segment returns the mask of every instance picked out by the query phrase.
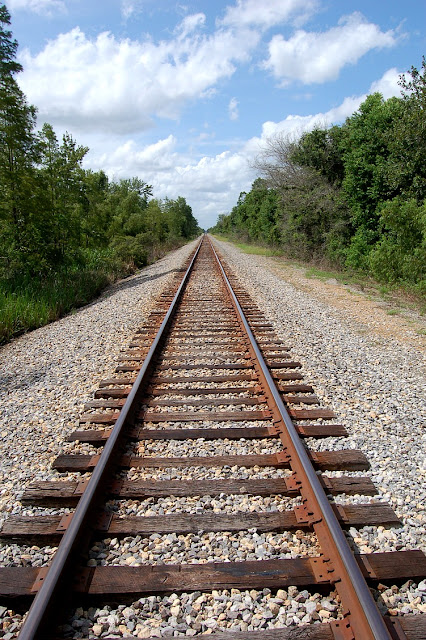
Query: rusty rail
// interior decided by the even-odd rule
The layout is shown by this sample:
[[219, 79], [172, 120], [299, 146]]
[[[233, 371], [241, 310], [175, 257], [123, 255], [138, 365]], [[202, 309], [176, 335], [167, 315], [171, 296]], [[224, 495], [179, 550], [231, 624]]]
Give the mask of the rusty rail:
[[82, 496], [78, 503], [70, 524], [63, 536], [56, 553], [31, 606], [26, 619], [19, 635], [20, 640], [34, 640], [43, 637], [53, 605], [66, 585], [65, 581], [76, 556], [79, 552], [79, 546], [85, 535], [85, 531], [96, 507], [103, 489], [110, 478], [110, 473], [120, 449], [120, 443], [125, 425], [134, 415], [140, 390], [145, 382], [154, 357], [158, 349], [162, 338], [166, 332], [191, 272], [202, 243], [200, 241], [167, 313], [152, 344], [112, 431], [108, 439]]
[[[291, 637], [322, 638], [338, 640], [389, 640], [396, 637], [405, 639], [403, 628], [415, 629], [416, 622], [397, 624], [389, 632], [383, 617], [377, 608], [357, 562], [351, 552], [337, 517], [324, 491], [324, 485], [332, 493], [343, 493], [353, 479], [349, 476], [340, 484], [331, 478], [319, 478], [314, 468], [315, 454], [306, 450], [301, 438], [320, 432], [324, 435], [342, 435], [342, 426], [333, 424], [334, 430], [327, 431], [323, 425], [294, 425], [291, 415], [297, 421], [307, 414], [328, 418], [332, 412], [299, 409], [287, 408], [283, 400], [291, 402], [291, 396], [283, 396], [276, 380], [299, 380], [303, 377], [296, 371], [301, 364], [286, 358], [287, 348], [280, 346], [270, 352], [280, 355], [269, 356], [267, 365], [255, 335], [258, 330], [249, 326], [268, 327], [264, 320], [252, 320], [258, 312], [250, 313], [250, 305], [244, 310], [243, 294], [233, 290], [231, 274], [227, 274], [210, 240], [205, 238], [199, 244], [176, 292], [165, 298], [170, 305], [167, 311], [154, 311], [163, 314], [153, 323], [160, 326], [151, 345], [144, 336], [154, 336], [154, 330], [140, 329], [141, 340], [129, 345], [138, 351], [128, 352], [120, 360], [135, 363], [118, 366], [116, 372], [121, 376], [103, 382], [95, 398], [108, 398], [107, 402], [96, 399], [90, 406], [118, 409], [112, 414], [86, 414], [80, 422], [109, 426], [103, 431], [76, 431], [68, 441], [81, 440], [105, 446], [100, 456], [81, 456], [73, 470], [94, 471], [85, 488], [71, 486], [71, 482], [63, 489], [71, 503], [77, 505], [74, 513], [63, 527], [53, 527], [54, 535], [62, 538], [57, 552], [49, 568], [35, 571], [36, 581], [30, 583], [33, 593], [37, 592], [19, 636], [20, 640], [38, 640], [45, 637], [53, 604], [66, 586], [85, 540], [88, 530], [100, 531], [104, 530], [94, 519], [105, 493], [115, 496], [199, 495], [199, 491], [226, 490], [227, 480], [210, 481], [206, 480], [195, 481], [189, 492], [176, 481], [163, 482], [163, 488], [150, 486], [149, 482], [135, 483], [120, 480], [111, 483], [111, 474], [120, 466], [165, 466], [198, 464], [202, 466], [230, 464], [270, 466], [281, 466], [292, 470], [291, 477], [264, 480], [233, 481], [234, 494], [244, 490], [255, 495], [270, 495], [271, 492], [294, 497], [299, 494], [304, 502], [290, 516], [284, 512], [277, 519], [283, 518], [284, 528], [290, 525], [315, 531], [322, 554], [305, 562], [306, 574], [313, 584], [332, 585], [340, 595], [344, 617], [327, 625], [315, 625], [310, 630]], [[232, 363], [211, 365], [212, 373], [209, 377], [193, 376], [190, 372], [185, 376], [162, 374], [163, 370], [174, 369], [179, 372], [180, 362], [200, 357], [199, 347], [188, 349], [190, 355], [179, 360], [179, 336], [193, 335], [194, 310], [184, 312], [174, 331], [178, 342], [173, 348], [173, 355], [162, 356], [162, 363], [153, 363], [163, 346], [164, 341], [184, 293], [203, 242], [209, 242], [215, 261], [213, 269], [219, 273], [225, 288], [220, 283], [220, 290], [226, 298], [226, 309], [234, 310], [216, 326], [204, 321], [205, 313], [214, 315], [210, 308], [206, 311], [211, 295], [207, 294], [205, 304], [198, 307], [198, 314], [204, 319], [198, 325], [210, 336], [201, 343], [211, 345], [212, 358], [217, 358], [222, 344], [216, 337], [225, 325], [238, 336], [230, 346], [240, 353]], [[137, 425], [146, 420], [155, 423], [178, 418], [184, 422], [213, 418], [214, 413], [184, 411], [154, 413], [150, 401], [143, 403], [149, 407], [140, 412], [139, 404], [144, 393], [155, 401], [152, 405], [167, 406], [167, 402], [156, 399], [155, 384], [167, 382], [214, 383], [221, 385], [237, 380], [243, 381], [247, 389], [256, 389], [255, 395], [248, 404], [267, 404], [267, 411], [218, 411], [219, 420], [241, 420], [259, 419], [270, 421], [267, 426], [244, 427], [188, 428], [154, 430]], [[210, 570], [215, 580], [225, 588], [227, 584], [241, 584], [240, 577], [245, 572], [262, 584], [291, 584], [292, 569], [288, 568], [293, 561], [279, 559], [255, 562], [184, 565], [166, 569], [169, 572], [154, 571], [150, 578], [142, 568], [136, 586], [138, 592], [149, 593], [151, 588], [156, 592], [164, 592], [170, 584], [186, 590], [185, 575], [191, 588], [199, 577], [202, 585], [212, 586], [207, 575]], [[284, 451], [265, 455], [254, 455], [172, 458], [123, 456], [122, 446], [125, 437], [141, 440], [148, 439], [241, 438], [279, 437]], [[172, 516], [160, 519], [150, 516], [136, 525], [144, 531], [156, 526], [162, 530], [175, 531]], [[219, 514], [217, 523], [202, 517], [196, 522], [204, 522], [214, 530], [225, 530], [218, 526], [237, 527], [232, 518]], [[262, 518], [262, 514], [251, 514], [241, 520], [246, 526], [256, 526], [256, 521], [279, 529], [281, 525], [271, 524], [271, 518]], [[81, 593], [88, 592], [91, 578], [96, 583], [96, 570], [78, 566], [79, 571], [87, 581], [87, 585], [75, 587]], [[192, 517], [188, 519], [180, 518], [179, 531], [193, 530], [197, 518]], [[266, 639], [290, 638], [284, 630], [277, 629], [263, 633]], [[99, 567], [106, 570], [106, 590], [97, 592], [104, 594], [112, 592], [108, 576], [112, 577], [115, 567]], [[216, 394], [233, 392], [233, 387], [218, 386], [203, 390]], [[288, 392], [297, 387], [297, 392], [308, 393], [313, 391], [309, 385], [288, 385]], [[261, 632], [247, 632], [247, 636], [237, 633], [234, 638], [260, 638]], [[66, 470], [67, 461], [59, 457], [55, 462], [55, 469]], [[184, 395], [197, 395], [193, 387], [176, 390]], [[110, 531], [121, 530], [113, 516], [109, 521]], [[205, 404], [226, 404], [227, 398], [218, 398]], [[224, 375], [214, 375], [214, 366], [227, 369]], [[291, 375], [274, 373], [274, 368], [292, 370]], [[203, 368], [200, 364], [188, 363], [181, 369]], [[123, 377], [119, 372], [138, 372], [135, 378]], [[307, 403], [316, 396], [299, 396], [299, 402]], [[231, 398], [227, 410], [239, 403], [237, 398]], [[147, 356], [139, 344], [150, 345]], [[125, 583], [123, 589], [112, 593], [130, 593]], [[108, 389], [111, 384], [127, 386], [123, 388]], [[225, 338], [227, 354], [233, 352]], [[176, 401], [175, 407], [186, 403], [185, 399]], [[59, 484], [48, 489], [54, 494]], [[235, 376], [233, 369], [239, 368], [242, 372]], [[299, 557], [292, 566], [301, 566]], [[202, 406], [202, 401], [196, 400], [194, 406]], [[368, 566], [368, 561], [361, 560], [361, 566]], [[229, 633], [223, 633], [224, 640], [229, 640]], [[406, 632], [413, 640], [419, 636]], [[257, 387], [249, 387], [255, 379]], [[192, 345], [183, 339], [184, 346]], [[154, 365], [157, 373], [151, 376]], [[213, 282], [220, 282], [216, 274]], [[332, 469], [325, 463], [324, 469]], [[13, 534], [13, 526], [8, 529]], [[320, 626], [322, 630], [315, 636]]]
[[277, 425], [285, 451], [288, 451], [291, 458], [290, 464], [292, 469], [306, 508], [307, 516], [317, 533], [323, 553], [327, 550], [329, 557], [322, 570], [327, 573], [333, 572], [336, 587], [349, 614], [354, 636], [363, 640], [390, 640], [391, 636], [375, 603], [370, 591], [349, 547], [347, 541], [316, 474], [305, 448], [298, 434], [278, 391], [237, 298], [215, 250], [211, 243], [216, 260], [240, 321], [249, 339], [253, 360], [276, 411]]

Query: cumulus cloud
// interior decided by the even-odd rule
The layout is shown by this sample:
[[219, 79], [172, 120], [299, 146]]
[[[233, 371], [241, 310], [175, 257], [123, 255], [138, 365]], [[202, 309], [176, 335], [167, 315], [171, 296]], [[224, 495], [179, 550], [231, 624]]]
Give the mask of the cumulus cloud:
[[229, 118], [234, 121], [238, 120], [239, 116], [238, 105], [239, 104], [236, 98], [234, 96], [230, 101], [228, 106]]
[[399, 87], [398, 82], [400, 75], [401, 75], [396, 68], [392, 68], [385, 73], [379, 81], [373, 82], [370, 88], [370, 93], [378, 92], [382, 94], [385, 99], [395, 96], [400, 96], [401, 92], [401, 88]]
[[54, 13], [66, 11], [66, 5], [64, 0], [8, 0], [7, 5], [9, 10], [13, 11], [16, 10], [27, 10], [36, 13], [46, 15], [51, 15]]
[[108, 149], [102, 153], [97, 155], [92, 158], [91, 163], [96, 165], [99, 169], [107, 167], [108, 174], [115, 179], [120, 178], [124, 178], [135, 175], [149, 175], [150, 179], [159, 173], [172, 171], [176, 158], [176, 154], [174, 150], [176, 145], [176, 139], [172, 134], [167, 137], [140, 149], [134, 140], [130, 139], [121, 144], [115, 149], [112, 150]]
[[227, 7], [224, 18], [218, 22], [225, 25], [237, 27], [246, 26], [255, 26], [266, 29], [291, 19], [294, 24], [300, 25], [307, 20], [309, 16], [317, 10], [319, 4], [318, 0], [305, 0], [303, 3], [298, 0], [269, 0], [263, 3], [258, 0], [237, 0], [236, 5]]
[[204, 25], [206, 21], [206, 17], [204, 13], [200, 13], [186, 16], [178, 26], [176, 30], [180, 37], [181, 38], [185, 38], [190, 34]]
[[261, 138], [253, 138], [247, 144], [249, 149], [254, 149], [254, 145], [261, 146], [267, 138], [277, 133], [281, 133], [298, 136], [304, 132], [313, 130], [316, 126], [328, 126], [341, 123], [353, 114], [367, 98], [367, 96], [375, 92], [379, 92], [383, 94], [384, 99], [400, 95], [400, 89], [398, 85], [399, 73], [394, 67], [385, 72], [381, 78], [371, 84], [368, 92], [357, 96], [345, 97], [341, 104], [326, 111], [306, 116], [292, 115], [287, 116], [284, 120], [277, 122], [268, 121], [263, 124]]
[[112, 150], [110, 141], [105, 137], [97, 140], [96, 151], [90, 151], [85, 160], [85, 166], [95, 170], [104, 169], [111, 179], [118, 179], [138, 175], [154, 187], [154, 196], [162, 198], [168, 197], [173, 198], [183, 194], [201, 225], [206, 228], [213, 225], [219, 214], [230, 210], [235, 203], [240, 191], [249, 189], [254, 177], [247, 161], [247, 155], [244, 149], [233, 153], [229, 151], [194, 159], [189, 153], [176, 151], [177, 141], [173, 135], [149, 145], [141, 146], [133, 139], [129, 139]]
[[298, 80], [305, 84], [316, 83], [323, 83], [337, 78], [342, 68], [349, 64], [354, 64], [369, 51], [376, 48], [392, 47], [397, 43], [396, 31], [390, 30], [383, 33], [378, 26], [367, 21], [358, 11], [341, 19], [337, 26], [321, 33], [310, 33], [299, 29], [292, 37], [287, 40], [280, 34], [273, 37], [269, 44], [269, 57], [262, 66], [272, 72], [274, 76], [280, 80], [283, 87], [292, 81]]
[[[246, 31], [243, 38], [229, 30], [218, 30], [210, 36], [191, 33], [189, 37], [182, 36], [158, 43], [147, 40], [142, 42], [126, 39], [119, 40], [109, 32], [101, 33], [93, 40], [77, 27], [49, 42], [41, 52], [34, 56], [26, 49], [21, 53], [20, 58], [25, 70], [20, 76], [20, 83], [30, 102], [37, 104], [40, 117], [62, 126], [73, 126], [79, 130], [111, 130], [116, 133], [141, 131], [150, 126], [152, 115], [176, 119], [187, 100], [209, 96], [219, 80], [233, 75], [237, 63], [247, 60], [250, 52], [258, 43], [259, 36], [253, 31]], [[203, 22], [201, 13], [191, 19], [186, 18], [183, 23], [183, 32], [194, 29]]]
[[[258, 135], [244, 142], [234, 151], [227, 150], [213, 155], [193, 158], [190, 153], [178, 151], [178, 140], [171, 135], [150, 145], [142, 146], [132, 138], [117, 145], [115, 149], [107, 137], [93, 145], [97, 152], [91, 151], [86, 158], [86, 164], [94, 169], [104, 169], [111, 178], [121, 178], [139, 175], [150, 184], [154, 185], [154, 192], [157, 197], [166, 197], [174, 198], [181, 194], [185, 196], [201, 226], [207, 228], [214, 224], [219, 214], [229, 213], [236, 202], [240, 192], [249, 190], [256, 175], [250, 164], [259, 153], [268, 138], [278, 132], [296, 137], [316, 126], [326, 126], [342, 122], [356, 111], [367, 96], [366, 93], [358, 96], [347, 97], [338, 105], [324, 112], [303, 116], [292, 114], [278, 122], [270, 121], [264, 122]], [[368, 93], [386, 88], [388, 93], [387, 97], [398, 94], [397, 75], [396, 69], [390, 69], [378, 80], [371, 85]], [[103, 151], [99, 151], [103, 145]]]

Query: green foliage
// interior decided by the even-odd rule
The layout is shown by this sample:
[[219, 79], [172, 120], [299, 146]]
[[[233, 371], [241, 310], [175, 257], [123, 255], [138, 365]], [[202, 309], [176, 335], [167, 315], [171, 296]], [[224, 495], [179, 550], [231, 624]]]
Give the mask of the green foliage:
[[341, 142], [343, 135], [342, 128], [335, 126], [328, 129], [323, 129], [315, 127], [312, 132], [304, 133], [297, 144], [293, 148], [291, 155], [292, 161], [298, 165], [312, 168], [326, 178], [329, 183], [340, 186], [344, 177], [344, 171], [343, 152], [341, 146]]
[[369, 266], [369, 254], [374, 243], [374, 239], [376, 236], [375, 232], [365, 227], [359, 227], [352, 237], [346, 252], [346, 258], [345, 265], [355, 271], [367, 271]]
[[198, 232], [198, 224], [192, 213], [192, 209], [186, 202], [185, 198], [179, 196], [176, 200], [172, 200], [166, 199], [163, 204], [162, 210], [164, 211], [166, 224], [172, 237], [177, 238], [189, 238], [195, 236]]
[[25, 331], [37, 328], [60, 317], [71, 310], [92, 300], [110, 281], [109, 275], [102, 267], [96, 270], [87, 268], [81, 269], [76, 268], [71, 271], [61, 270], [44, 278], [38, 278], [26, 276], [16, 277], [12, 280], [6, 280], [0, 281], [0, 344]]
[[51, 124], [45, 123], [39, 133], [35, 132], [36, 108], [28, 104], [14, 77], [23, 68], [15, 60], [17, 45], [9, 29], [10, 17], [5, 6], [0, 5], [0, 337], [1, 341], [22, 331], [39, 326], [86, 302], [111, 280], [129, 273], [162, 255], [166, 250], [195, 236], [200, 231], [191, 209], [184, 199], [152, 200], [152, 187], [138, 177], [111, 182], [103, 171], [95, 172], [83, 169], [82, 162], [89, 149], [78, 144], [69, 133], [65, 133], [60, 142]]
[[143, 234], [139, 234], [134, 236], [116, 236], [112, 239], [111, 246], [114, 250], [116, 256], [123, 262], [131, 267], [133, 266], [137, 268], [144, 267], [147, 263], [148, 259], [147, 244]]
[[241, 239], [249, 240], [274, 245], [280, 241], [280, 229], [277, 211], [278, 197], [274, 190], [268, 188], [265, 181], [258, 178], [252, 185], [252, 189], [248, 194], [241, 192], [237, 203], [229, 216], [219, 216], [218, 222], [215, 228], [218, 232], [236, 235]]
[[408, 77], [402, 75], [399, 83], [402, 88], [402, 95], [404, 108], [403, 117], [394, 131], [396, 153], [398, 158], [398, 169], [403, 193], [416, 199], [419, 204], [426, 199], [426, 126], [425, 122], [426, 104], [426, 59], [423, 55], [421, 71], [412, 66]]
[[11, 22], [11, 17], [6, 7], [3, 3], [0, 7], [0, 77], [3, 82], [4, 77], [9, 77], [23, 70], [22, 66], [15, 60], [18, 44], [16, 40], [12, 40], [12, 32], [7, 28]]
[[414, 199], [404, 201], [399, 198], [395, 198], [384, 205], [381, 214], [380, 221], [383, 229], [383, 233], [369, 255], [369, 261], [372, 273], [377, 279], [383, 282], [396, 283], [407, 281], [415, 283], [419, 289], [426, 291], [426, 202], [419, 206]]
[[343, 150], [344, 176], [342, 185], [347, 201], [351, 208], [354, 227], [362, 226], [375, 231], [378, 226], [378, 206], [385, 200], [393, 198], [400, 193], [401, 189], [398, 173], [395, 169], [394, 138], [393, 132], [403, 117], [403, 100], [394, 97], [385, 102], [379, 92], [369, 96], [354, 115], [347, 119], [342, 128], [343, 134], [340, 145]]
[[316, 127], [313, 131], [304, 133], [298, 140], [279, 134], [267, 141], [255, 164], [263, 178], [256, 180], [250, 192], [241, 194], [236, 205], [229, 215], [221, 215], [212, 231], [236, 238], [281, 247], [289, 256], [330, 263], [341, 268], [372, 275], [387, 286], [401, 285], [421, 293], [426, 291], [425, 273], [426, 251], [425, 229], [426, 225], [426, 61], [423, 57], [421, 70], [412, 67], [407, 77], [401, 76], [402, 97], [385, 100], [379, 93], [368, 96], [359, 109], [341, 125], [328, 128]]

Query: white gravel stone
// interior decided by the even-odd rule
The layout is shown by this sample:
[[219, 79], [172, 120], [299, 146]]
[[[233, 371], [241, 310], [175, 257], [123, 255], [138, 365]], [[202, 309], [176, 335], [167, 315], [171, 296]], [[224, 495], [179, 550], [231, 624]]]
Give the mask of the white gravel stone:
[[91, 549], [88, 566], [105, 565], [138, 566], [149, 564], [202, 564], [208, 562], [231, 562], [261, 560], [281, 558], [294, 558], [308, 555], [313, 557], [319, 553], [315, 535], [298, 530], [280, 533], [270, 532], [264, 533], [251, 529], [243, 532], [199, 532], [195, 534], [154, 534], [149, 537], [127, 537], [120, 541], [116, 539], [106, 539], [96, 542]]
[[[307, 446], [318, 451], [356, 448], [364, 451], [371, 465], [371, 470], [352, 475], [369, 475], [381, 493], [374, 501], [383, 499], [390, 503], [404, 524], [388, 538], [387, 550], [420, 548], [426, 551], [426, 434], [423, 427], [426, 416], [426, 406], [422, 392], [425, 359], [424, 350], [402, 341], [384, 339], [380, 334], [380, 316], [376, 319], [374, 312], [362, 324], [347, 310], [336, 309], [332, 304], [321, 301], [285, 281], [285, 269], [281, 269], [279, 278], [275, 262], [261, 256], [245, 255], [228, 243], [219, 242], [220, 249], [231, 268], [272, 324], [283, 342], [291, 345], [292, 359], [301, 361], [305, 381], [313, 386], [323, 405], [332, 408], [349, 432], [349, 438], [306, 439]], [[363, 527], [356, 536], [367, 546], [378, 550], [381, 545], [373, 542], [377, 537], [377, 528]], [[365, 502], [365, 497], [339, 497], [338, 502]]]
[[73, 479], [85, 477], [80, 474], [71, 473], [59, 474], [49, 468], [58, 453], [69, 452], [96, 453], [97, 449], [82, 443], [64, 443], [66, 436], [78, 426], [78, 418], [83, 412], [83, 404], [91, 399], [101, 380], [112, 376], [121, 350], [127, 347], [136, 330], [146, 319], [157, 297], [195, 246], [195, 241], [172, 253], [139, 273], [112, 286], [96, 301], [49, 325], [24, 335], [0, 348], [0, 483], [0, 525], [8, 513], [22, 513], [22, 508], [17, 501], [28, 483], [35, 480]]
[[282, 451], [282, 446], [279, 440], [267, 439], [255, 439], [247, 440], [243, 438], [239, 440], [218, 439], [211, 441], [199, 438], [195, 440], [188, 440], [184, 441], [174, 440], [161, 441], [155, 440], [142, 441], [137, 448], [137, 454], [141, 456], [188, 457], [209, 457], [215, 455], [239, 455], [270, 454]]
[[[425, 434], [421, 429], [424, 402], [421, 391], [423, 353], [415, 340], [409, 342], [380, 335], [377, 317], [366, 317], [362, 322], [353, 315], [351, 308], [341, 309], [287, 283], [275, 263], [260, 256], [244, 255], [226, 243], [219, 243], [228, 262], [285, 343], [291, 345], [291, 359], [301, 361], [306, 382], [312, 384], [323, 405], [331, 407], [350, 432], [349, 439], [307, 440], [315, 450], [359, 448], [365, 452], [372, 465], [370, 472], [352, 472], [355, 476], [370, 475], [381, 493], [378, 497], [338, 496], [337, 503], [389, 501], [404, 524], [401, 528], [367, 527], [350, 530], [351, 543], [360, 551], [426, 548]], [[126, 348], [137, 327], [145, 320], [155, 299], [195, 244], [187, 246], [114, 287], [94, 303], [57, 322], [21, 337], [0, 350], [2, 383], [0, 430], [0, 520], [6, 513], [61, 513], [65, 511], [23, 507], [16, 502], [26, 484], [35, 479], [76, 480], [89, 474], [58, 473], [50, 469], [51, 462], [62, 451], [94, 454], [98, 449], [82, 443], [63, 444], [66, 436], [76, 428], [84, 405], [103, 378], [112, 377], [121, 349]], [[276, 591], [223, 591], [148, 597], [116, 609], [78, 609], [63, 632], [69, 638], [191, 636], [216, 630], [246, 631], [325, 621], [340, 616], [339, 599], [290, 588]], [[243, 557], [280, 557], [296, 532], [283, 534], [269, 533], [255, 545], [255, 531], [227, 534], [228, 550], [219, 544], [226, 533], [181, 535], [172, 540], [163, 535], [153, 540], [100, 541], [89, 563], [107, 562], [109, 552], [118, 544], [121, 564], [138, 565], [140, 555], [142, 565], [152, 561], [157, 546], [166, 547], [165, 561], [178, 562], [192, 551], [204, 562], [214, 557], [234, 561], [245, 546]], [[267, 478], [289, 476], [289, 471], [273, 468], [197, 467], [170, 469], [131, 469], [121, 475], [130, 479]], [[377, 586], [376, 596], [380, 606], [388, 608], [391, 615], [426, 612], [426, 585], [409, 582], [399, 588], [390, 584]], [[9, 545], [2, 548], [3, 562], [29, 563], [48, 562], [52, 548], [39, 549]], [[153, 512], [205, 508], [188, 499], [135, 502], [136, 510], [147, 508]], [[272, 441], [232, 441], [233, 453], [269, 453], [278, 450]], [[5, 638], [16, 638], [23, 617], [0, 608], [0, 628]], [[183, 442], [155, 443], [163, 455], [188, 455]], [[214, 510], [243, 509], [243, 498], [234, 508], [227, 504], [227, 497], [208, 497]], [[273, 500], [250, 498], [259, 509], [280, 509]], [[212, 455], [211, 443], [201, 440], [194, 455]], [[299, 553], [306, 541], [298, 537], [289, 553]], [[256, 386], [255, 382], [226, 383], [239, 393], [239, 387]], [[162, 388], [197, 388], [197, 383], [177, 383]], [[154, 450], [148, 441], [138, 451], [149, 456]], [[125, 373], [115, 377], [134, 379], [134, 373]], [[121, 556], [122, 545], [129, 543], [127, 552]], [[204, 372], [200, 356], [198, 373]]]
[[[228, 243], [219, 242], [220, 249], [229, 265], [273, 325], [278, 336], [291, 347], [292, 359], [301, 361], [305, 382], [313, 386], [323, 405], [333, 409], [350, 434], [348, 438], [307, 439], [307, 444], [317, 451], [357, 448], [365, 453], [371, 465], [370, 471], [348, 473], [357, 476], [369, 475], [381, 494], [372, 499], [361, 496], [340, 496], [336, 501], [342, 503], [348, 502], [387, 501], [403, 522], [401, 527], [387, 530], [382, 527], [364, 527], [358, 530], [353, 529], [352, 546], [360, 552], [391, 551], [418, 548], [426, 552], [426, 433], [423, 426], [426, 416], [424, 397], [424, 344], [408, 329], [400, 341], [395, 333], [390, 337], [380, 309], [371, 308], [366, 316], [356, 314], [356, 297], [352, 306], [335, 306], [324, 294], [320, 299], [301, 282], [299, 289], [286, 281], [286, 272], [276, 261], [260, 256], [244, 254]], [[407, 591], [399, 592], [404, 605], [398, 608], [398, 613], [416, 613], [420, 611], [408, 600]], [[330, 476], [343, 474], [330, 472]]]
[[286, 590], [280, 589], [272, 592], [267, 588], [260, 590], [241, 591], [237, 589], [175, 594], [141, 598], [130, 606], [121, 606], [113, 610], [108, 607], [104, 609], [77, 610], [71, 622], [71, 629], [77, 625], [78, 631], [69, 637], [76, 638], [96, 638], [97, 625], [102, 626], [101, 634], [123, 637], [181, 637], [207, 635], [212, 631], [247, 631], [272, 629], [312, 622], [316, 624], [324, 620], [340, 619], [342, 615], [338, 596], [332, 592], [328, 597], [305, 590], [300, 591], [295, 587], [290, 587]]

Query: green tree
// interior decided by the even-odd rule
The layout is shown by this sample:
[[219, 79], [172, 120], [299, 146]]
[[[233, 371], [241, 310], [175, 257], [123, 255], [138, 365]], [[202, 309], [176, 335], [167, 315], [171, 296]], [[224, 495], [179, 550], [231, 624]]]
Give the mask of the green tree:
[[299, 165], [313, 168], [328, 180], [333, 185], [340, 186], [344, 177], [344, 168], [343, 155], [341, 145], [343, 135], [341, 126], [334, 126], [330, 128], [324, 128], [316, 127], [310, 132], [305, 132], [294, 146], [291, 155], [292, 161]]
[[14, 77], [23, 67], [13, 59], [16, 54], [17, 42], [11, 39], [11, 32], [6, 28], [10, 23], [10, 15], [3, 4], [0, 8], [0, 218], [2, 222], [2, 232], [0, 241], [2, 249], [3, 266], [7, 265], [9, 269], [20, 268], [26, 264], [30, 269], [34, 267], [34, 254], [37, 254], [39, 236], [36, 219], [37, 215], [36, 188], [34, 177], [34, 163], [37, 158], [37, 150], [36, 139], [33, 131], [36, 119], [36, 109], [28, 104]]
[[369, 265], [374, 276], [380, 281], [396, 283], [405, 281], [417, 286], [421, 290], [426, 291], [426, 201], [419, 205], [415, 199], [395, 198], [382, 206], [380, 221], [382, 231], [379, 242], [375, 245], [369, 256]]
[[166, 199], [164, 203], [164, 209], [166, 213], [168, 226], [171, 236], [178, 238], [190, 238], [194, 236], [198, 233], [198, 224], [192, 213], [192, 208], [187, 204], [186, 199], [182, 197], [179, 197], [175, 200]]
[[109, 191], [109, 182], [108, 177], [103, 170], [96, 172], [89, 170], [85, 170], [83, 180], [83, 190], [81, 195], [82, 205], [82, 220], [81, 231], [85, 247], [88, 248], [101, 248], [108, 245], [109, 235], [109, 227], [111, 223], [111, 210], [106, 203]]
[[144, 213], [148, 205], [148, 199], [152, 194], [152, 187], [139, 178], [134, 178], [130, 179], [122, 179], [118, 182], [111, 182], [106, 205], [110, 210], [111, 225], [109, 231], [111, 238], [115, 236], [135, 236], [146, 231], [146, 219]]
[[81, 245], [83, 229], [83, 206], [85, 173], [82, 167], [82, 160], [88, 151], [87, 147], [78, 145], [71, 135], [67, 133], [63, 136], [62, 144], [60, 146], [52, 125], [45, 123], [39, 135], [39, 146], [41, 154], [38, 173], [40, 184], [43, 188], [44, 200], [44, 209], [49, 219], [48, 229], [49, 235], [46, 249], [51, 265], [57, 265], [72, 261], [78, 253]]
[[22, 65], [15, 60], [18, 44], [16, 40], [12, 40], [12, 32], [7, 28], [11, 23], [11, 17], [4, 3], [0, 7], [0, 78], [2, 82], [5, 77], [10, 77], [23, 70]]
[[397, 124], [393, 132], [396, 155], [398, 160], [397, 169], [402, 192], [406, 195], [415, 198], [419, 204], [426, 198], [426, 59], [423, 55], [421, 71], [412, 66], [408, 77], [403, 74], [400, 79], [399, 83], [402, 89], [403, 107], [403, 116]]
[[162, 202], [157, 199], [151, 199], [145, 211], [146, 227], [146, 231], [152, 243], [159, 247], [165, 242], [169, 234], [169, 217]]
[[405, 114], [402, 99], [394, 98], [385, 101], [380, 93], [376, 93], [367, 97], [357, 112], [347, 119], [343, 127], [342, 146], [345, 175], [343, 181], [343, 189], [346, 195], [347, 201], [351, 208], [354, 228], [362, 227], [371, 231], [377, 231], [379, 218], [378, 205], [382, 202], [398, 195], [401, 190], [400, 182], [395, 172], [394, 131]]

